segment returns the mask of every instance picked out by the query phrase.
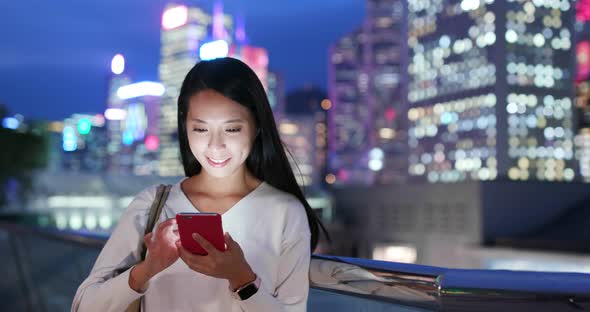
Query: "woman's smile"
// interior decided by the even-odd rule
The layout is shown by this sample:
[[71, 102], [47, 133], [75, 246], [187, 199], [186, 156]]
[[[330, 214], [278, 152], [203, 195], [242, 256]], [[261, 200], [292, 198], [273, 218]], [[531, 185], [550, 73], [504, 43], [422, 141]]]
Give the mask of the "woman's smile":
[[231, 157], [224, 160], [223, 159], [221, 160], [214, 159], [207, 157], [206, 157], [208, 161], [209, 164], [214, 167], [219, 168], [224, 167], [231, 159]]

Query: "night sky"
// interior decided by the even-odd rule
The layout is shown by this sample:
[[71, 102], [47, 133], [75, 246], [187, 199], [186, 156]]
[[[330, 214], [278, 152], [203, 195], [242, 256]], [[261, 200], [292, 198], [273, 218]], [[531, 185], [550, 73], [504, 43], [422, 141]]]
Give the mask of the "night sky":
[[[128, 70], [134, 76], [134, 80], [158, 80], [157, 67], [159, 62], [160, 22], [162, 11], [168, 1], [158, 0], [110, 0], [90, 1], [68, 0], [6, 0], [0, 2], [0, 102], [6, 105], [10, 112], [23, 114], [25, 118], [57, 120], [67, 117], [72, 113], [97, 112], [104, 111], [106, 99], [107, 81], [112, 56], [117, 53], [125, 54]], [[364, 0], [226, 0], [223, 5], [226, 12], [233, 15], [241, 13], [245, 16], [247, 35], [251, 43], [268, 49], [270, 58], [270, 68], [283, 74], [288, 91], [310, 83], [326, 88], [328, 52], [329, 45], [361, 24], [365, 14]], [[189, 0], [182, 3], [201, 4], [210, 11], [212, 0], [202, 1]]]

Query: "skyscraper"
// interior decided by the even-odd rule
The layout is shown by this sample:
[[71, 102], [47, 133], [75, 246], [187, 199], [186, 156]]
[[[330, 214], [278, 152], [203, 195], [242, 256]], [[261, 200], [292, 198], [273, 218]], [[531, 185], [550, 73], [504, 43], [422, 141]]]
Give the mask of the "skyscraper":
[[284, 117], [279, 120], [277, 124], [281, 138], [290, 153], [289, 161], [298, 183], [301, 186], [309, 187], [313, 185], [317, 187], [320, 180], [320, 173], [316, 168], [316, 156], [315, 133], [314, 129], [315, 125], [315, 121], [312, 114], [295, 116]]
[[[293, 91], [287, 95], [286, 107], [279, 123], [280, 132], [283, 140], [290, 148], [294, 148], [293, 155], [298, 164], [302, 174], [305, 178], [298, 182], [302, 185], [307, 186], [311, 186], [317, 189], [321, 187], [326, 175], [327, 141], [327, 112], [331, 107], [331, 102], [327, 99], [324, 91], [316, 87], [311, 86], [307, 86], [303, 88]], [[297, 168], [293, 165], [293, 172], [298, 173]]]
[[284, 111], [285, 105], [285, 93], [284, 82], [281, 75], [277, 72], [269, 71], [268, 73], [267, 90], [267, 94], [270, 105], [276, 118], [281, 115]]
[[590, 1], [586, 0], [576, 1], [576, 96], [575, 105], [578, 117], [576, 121], [576, 128], [577, 128], [575, 140], [576, 150], [576, 158], [579, 163], [579, 172], [582, 180], [586, 182], [590, 182], [590, 21]]
[[126, 85], [120, 87], [117, 93], [119, 98], [124, 101], [122, 108], [124, 113], [120, 122], [121, 126], [122, 138], [121, 137], [122, 147], [119, 157], [125, 160], [119, 167], [117, 173], [124, 173], [138, 175], [157, 175], [159, 171], [158, 153], [159, 145], [158, 133], [159, 115], [161, 97], [166, 90], [162, 84], [155, 82], [144, 81]]
[[268, 54], [265, 48], [253, 46], [249, 44], [246, 36], [245, 23], [242, 17], [237, 18], [236, 28], [234, 27], [233, 16], [224, 14], [221, 0], [216, 0], [214, 4], [213, 15], [212, 35], [209, 42], [202, 46], [200, 50], [200, 55], [202, 59], [212, 59], [222, 57], [232, 57], [241, 60], [252, 69], [260, 80], [265, 90], [267, 90], [268, 74]]
[[106, 149], [108, 156], [107, 172], [115, 174], [126, 174], [147, 175], [158, 174], [157, 150], [159, 146], [158, 131], [158, 120], [161, 98], [165, 90], [161, 83], [145, 81], [131, 84], [131, 79], [125, 72], [125, 60], [121, 53], [112, 58], [107, 108], [104, 113], [103, 120], [106, 120], [107, 145]]
[[525, 1], [465, 0], [453, 2], [410, 0], [408, 4], [410, 62], [408, 100], [410, 162], [409, 174], [419, 180], [448, 182], [464, 180], [489, 180], [493, 179], [571, 181], [575, 177], [573, 113], [573, 51], [572, 47], [573, 25], [572, 1], [549, 1], [545, 0]]
[[163, 96], [160, 111], [159, 134], [160, 143], [159, 150], [159, 175], [166, 176], [184, 175], [179, 155], [177, 139], [177, 100], [182, 82], [189, 71], [199, 59], [199, 47], [207, 39], [208, 29], [212, 22], [211, 16], [198, 7], [189, 7], [182, 5], [168, 5], [162, 15], [161, 44], [161, 59], [159, 67], [159, 77], [166, 90]]
[[[375, 173], [374, 183], [404, 182], [407, 173], [407, 150], [406, 125], [403, 117], [406, 107], [407, 81], [401, 78], [407, 76], [408, 54], [406, 40], [407, 26], [406, 1], [394, 0], [368, 0], [367, 5], [367, 18], [364, 31], [367, 36], [370, 61], [367, 65], [370, 91], [368, 101], [374, 103], [373, 107], [372, 148], [369, 152], [369, 169]], [[378, 156], [383, 151], [383, 160]]]
[[328, 130], [329, 142], [328, 170], [334, 173], [341, 182], [348, 182], [351, 174], [356, 181], [366, 176], [365, 172], [367, 168], [363, 161], [363, 153], [371, 146], [368, 138], [370, 130], [369, 125], [363, 121], [369, 114], [367, 105], [362, 101], [363, 97], [361, 93], [365, 87], [367, 77], [362, 72], [361, 59], [364, 37], [360, 28], [350, 34], [338, 40], [336, 44], [331, 47], [330, 55], [329, 80], [328, 93], [333, 105], [332, 109], [328, 114], [330, 126]]
[[74, 114], [69, 118], [64, 121], [62, 132], [62, 147], [63, 151], [61, 167], [67, 171], [97, 173], [104, 172], [107, 166], [108, 157], [106, 148], [108, 141], [107, 130], [105, 126], [105, 119], [103, 115], [99, 114]]
[[330, 48], [329, 95], [333, 107], [329, 112], [329, 169], [336, 177], [336, 183], [370, 184], [391, 181], [405, 176], [405, 160], [403, 136], [398, 135], [401, 129], [399, 112], [404, 110], [404, 84], [401, 78], [407, 64], [404, 40], [405, 20], [403, 1], [393, 0], [368, 0], [367, 5], [367, 19], [361, 27], [339, 40]]
[[118, 54], [113, 57], [111, 64], [111, 71], [109, 77], [107, 107], [105, 111], [106, 123], [106, 127], [108, 139], [107, 147], [108, 161], [107, 170], [110, 172], [118, 172], [122, 165], [121, 153], [123, 145], [122, 140], [122, 134], [121, 125], [124, 113], [124, 101], [117, 96], [117, 92], [120, 87], [131, 83], [131, 78], [125, 73], [125, 59], [123, 55]]

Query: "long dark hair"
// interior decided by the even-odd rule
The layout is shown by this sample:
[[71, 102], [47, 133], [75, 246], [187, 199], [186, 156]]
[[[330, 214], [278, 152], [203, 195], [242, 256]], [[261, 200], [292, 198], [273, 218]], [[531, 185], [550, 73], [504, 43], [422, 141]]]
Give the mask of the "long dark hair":
[[213, 90], [249, 109], [254, 119], [256, 126], [256, 136], [250, 153], [246, 161], [247, 168], [253, 175], [278, 189], [291, 194], [298, 198], [304, 207], [307, 215], [311, 236], [311, 250], [314, 250], [318, 243], [320, 227], [328, 239], [325, 228], [305, 198], [296, 180], [279, 135], [270, 105], [262, 84], [254, 72], [245, 64], [237, 59], [226, 57], [197, 63], [187, 74], [182, 85], [178, 101], [178, 137], [181, 157], [186, 177], [197, 175], [203, 168], [190, 150], [186, 129], [186, 121], [190, 97], [205, 89]]

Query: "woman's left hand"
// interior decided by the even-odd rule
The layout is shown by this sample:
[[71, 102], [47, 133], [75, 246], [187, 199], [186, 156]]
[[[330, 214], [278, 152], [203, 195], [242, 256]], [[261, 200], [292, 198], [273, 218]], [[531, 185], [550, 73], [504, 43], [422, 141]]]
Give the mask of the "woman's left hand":
[[224, 236], [226, 247], [226, 251], [218, 251], [211, 243], [195, 232], [192, 238], [207, 251], [208, 255], [198, 255], [194, 254], [182, 247], [180, 241], [176, 241], [180, 252], [180, 258], [186, 263], [188, 267], [197, 272], [210, 276], [218, 278], [226, 279], [230, 282], [230, 287], [235, 290], [245, 284], [254, 280], [256, 276], [247, 262], [245, 258], [242, 250], [238, 243], [234, 241], [227, 232]]

